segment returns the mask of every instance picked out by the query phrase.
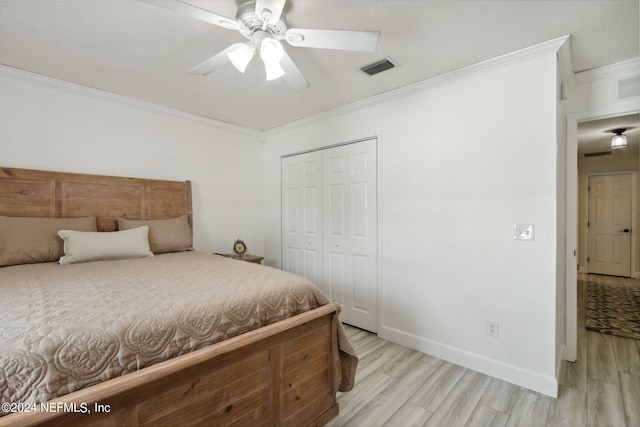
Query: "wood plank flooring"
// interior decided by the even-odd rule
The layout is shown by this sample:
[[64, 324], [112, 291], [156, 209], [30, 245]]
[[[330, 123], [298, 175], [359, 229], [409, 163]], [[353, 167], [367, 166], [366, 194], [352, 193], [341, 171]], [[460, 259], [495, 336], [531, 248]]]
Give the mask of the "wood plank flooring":
[[578, 285], [578, 359], [575, 363], [564, 362], [558, 399], [554, 399], [381, 339], [370, 333], [347, 325], [347, 330], [360, 359], [354, 389], [346, 393], [338, 393], [340, 414], [329, 422], [328, 426], [370, 427], [453, 426], [521, 427], [530, 426], [640, 427], [640, 341], [587, 331], [584, 327], [584, 315], [586, 299], [586, 281], [590, 280], [630, 286], [640, 286], [640, 280], [624, 279], [590, 275], [580, 275]]

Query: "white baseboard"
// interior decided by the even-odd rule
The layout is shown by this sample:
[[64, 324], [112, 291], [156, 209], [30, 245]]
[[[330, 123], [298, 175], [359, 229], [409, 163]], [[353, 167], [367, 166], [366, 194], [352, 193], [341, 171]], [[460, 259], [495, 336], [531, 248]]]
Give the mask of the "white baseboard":
[[[481, 355], [470, 352], [408, 333], [393, 328], [382, 326], [378, 334], [382, 338], [461, 366], [522, 387], [538, 392], [553, 398], [557, 398], [558, 388], [558, 379], [534, 372]], [[562, 364], [560, 359], [556, 370], [560, 369]]]

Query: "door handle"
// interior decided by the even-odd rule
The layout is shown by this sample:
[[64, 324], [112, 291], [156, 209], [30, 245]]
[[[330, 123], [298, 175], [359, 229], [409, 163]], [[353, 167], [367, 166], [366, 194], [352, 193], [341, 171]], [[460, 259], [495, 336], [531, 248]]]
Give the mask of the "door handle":
[[623, 229], [625, 230], [620, 230], [619, 232], [629, 233], [631, 230], [627, 228]]

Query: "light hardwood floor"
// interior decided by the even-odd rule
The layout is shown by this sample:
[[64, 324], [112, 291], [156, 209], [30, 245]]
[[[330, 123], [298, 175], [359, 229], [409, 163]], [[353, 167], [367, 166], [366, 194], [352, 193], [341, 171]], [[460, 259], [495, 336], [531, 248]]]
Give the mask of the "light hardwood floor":
[[578, 359], [575, 363], [564, 362], [558, 399], [554, 399], [381, 339], [371, 333], [347, 326], [348, 333], [360, 358], [354, 390], [339, 394], [340, 413], [327, 426], [403, 426], [491, 426], [537, 426], [640, 427], [640, 341], [591, 332], [584, 329], [584, 315], [586, 299], [586, 280], [603, 281], [621, 285], [640, 286], [640, 280], [581, 275], [578, 284]]

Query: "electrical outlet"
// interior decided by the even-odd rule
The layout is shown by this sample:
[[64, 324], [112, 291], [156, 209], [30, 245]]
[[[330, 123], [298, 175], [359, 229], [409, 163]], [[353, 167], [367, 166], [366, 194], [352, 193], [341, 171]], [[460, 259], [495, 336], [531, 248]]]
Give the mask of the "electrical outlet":
[[487, 335], [489, 336], [498, 337], [498, 321], [496, 320], [487, 319]]

